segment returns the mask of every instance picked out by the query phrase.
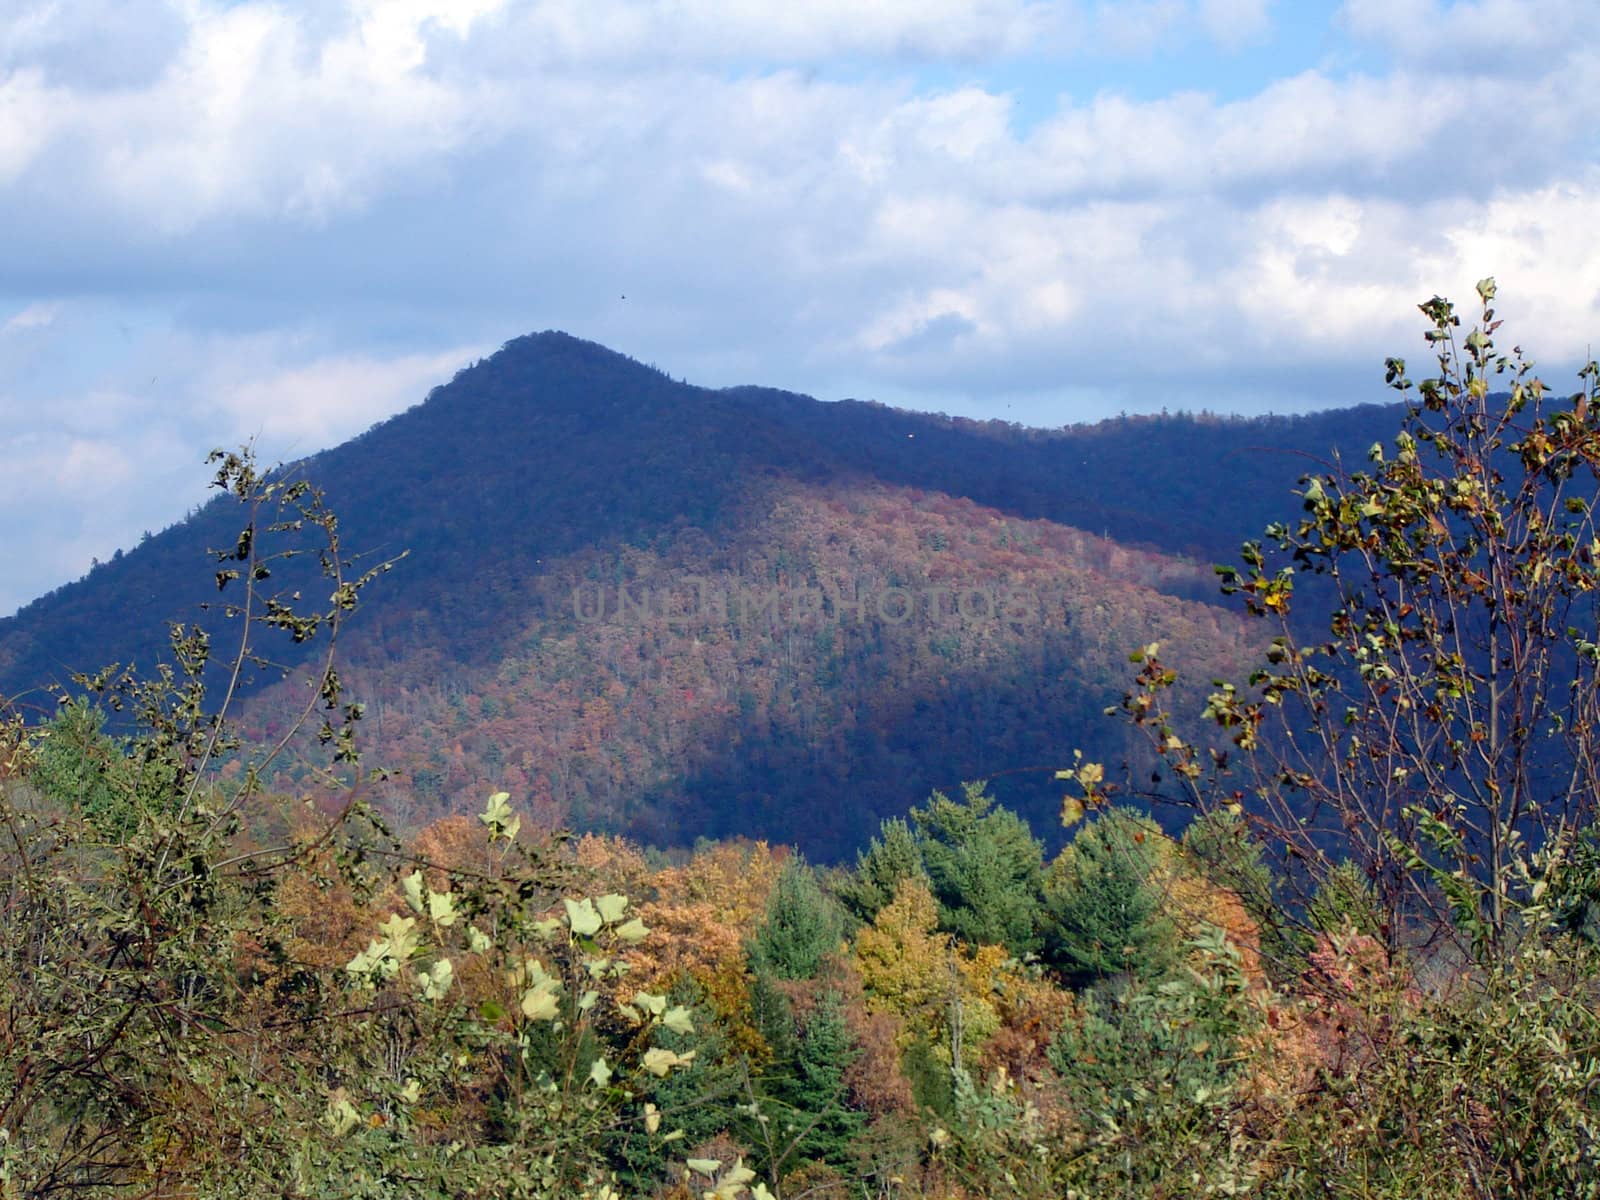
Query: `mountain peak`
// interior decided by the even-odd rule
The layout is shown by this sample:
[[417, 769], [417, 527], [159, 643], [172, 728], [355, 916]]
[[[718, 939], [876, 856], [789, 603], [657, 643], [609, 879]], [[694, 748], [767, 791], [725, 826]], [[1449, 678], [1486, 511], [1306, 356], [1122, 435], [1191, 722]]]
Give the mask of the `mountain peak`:
[[665, 373], [613, 349], [559, 330], [546, 330], [520, 336], [505, 343], [501, 349], [481, 364], [493, 369], [525, 364], [534, 364], [620, 371], [647, 372], [667, 379]]

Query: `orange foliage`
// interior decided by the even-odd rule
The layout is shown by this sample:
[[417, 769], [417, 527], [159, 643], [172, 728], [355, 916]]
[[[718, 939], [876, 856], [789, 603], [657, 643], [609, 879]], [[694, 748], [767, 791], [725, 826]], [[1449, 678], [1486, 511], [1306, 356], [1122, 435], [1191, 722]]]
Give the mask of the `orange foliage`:
[[1193, 939], [1207, 927], [1219, 929], [1240, 955], [1240, 968], [1254, 990], [1268, 985], [1261, 961], [1259, 928], [1236, 894], [1190, 871], [1177, 868], [1175, 858], [1168, 861], [1160, 876], [1151, 882], [1164, 891], [1163, 911], [1173, 921], [1181, 937], [1186, 941]]
[[627, 956], [634, 978], [642, 989], [664, 991], [679, 979], [693, 980], [727, 1031], [734, 1049], [758, 1053], [761, 1039], [743, 1020], [748, 991], [744, 945], [762, 916], [783, 861], [765, 842], [750, 843], [726, 842], [699, 851], [685, 866], [662, 869], [647, 879], [656, 897], [638, 904], [639, 915], [652, 933]]
[[1073, 996], [1046, 979], [1030, 977], [1015, 968], [996, 973], [992, 985], [992, 1001], [1000, 1019], [1000, 1027], [982, 1049], [982, 1073], [986, 1078], [1001, 1070], [1018, 1081], [1030, 1098], [1041, 1101], [1036, 1085], [1050, 1076], [1046, 1053], [1057, 1032], [1073, 1008]]
[[1294, 1003], [1268, 1008], [1266, 1023], [1256, 1039], [1256, 1060], [1260, 1065], [1251, 1083], [1257, 1101], [1281, 1106], [1316, 1088], [1324, 1075], [1349, 1076], [1369, 1067], [1402, 1020], [1421, 1003], [1421, 992], [1405, 970], [1391, 961], [1383, 946], [1368, 935], [1349, 933], [1335, 936], [1319, 935]]
[[416, 856], [439, 870], [427, 872], [429, 886], [438, 890], [446, 886], [445, 872], [459, 872], [474, 875], [493, 875], [499, 854], [491, 848], [484, 825], [475, 818], [462, 815], [454, 815], [442, 818], [423, 829], [413, 840], [412, 849]]
[[616, 836], [586, 833], [572, 843], [571, 849], [576, 865], [586, 878], [594, 881], [600, 891], [617, 892], [635, 900], [644, 896], [654, 888], [653, 873], [642, 852], [631, 842]]
[[374, 911], [358, 903], [349, 885], [340, 876], [327, 847], [309, 853], [300, 870], [282, 872], [274, 899], [274, 909], [289, 922], [291, 933], [283, 943], [290, 962], [328, 972], [340, 968], [369, 940]]

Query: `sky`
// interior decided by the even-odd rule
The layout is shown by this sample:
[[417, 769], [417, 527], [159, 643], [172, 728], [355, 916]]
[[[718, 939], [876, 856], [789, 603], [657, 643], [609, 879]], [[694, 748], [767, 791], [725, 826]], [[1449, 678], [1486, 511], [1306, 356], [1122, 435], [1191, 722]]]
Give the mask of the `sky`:
[[205, 451], [253, 438], [266, 460], [296, 458], [360, 433], [519, 334], [561, 328], [708, 387], [748, 383], [1047, 426], [1148, 411], [1287, 412], [1382, 400], [1385, 355], [1425, 356], [1416, 304], [1438, 293], [1467, 304], [1479, 277], [1496, 276], [1506, 328], [1564, 391], [1600, 333], [1600, 62], [1588, 0], [279, 0], [6, 0], [0, 12], [0, 616], [181, 517], [206, 497]]

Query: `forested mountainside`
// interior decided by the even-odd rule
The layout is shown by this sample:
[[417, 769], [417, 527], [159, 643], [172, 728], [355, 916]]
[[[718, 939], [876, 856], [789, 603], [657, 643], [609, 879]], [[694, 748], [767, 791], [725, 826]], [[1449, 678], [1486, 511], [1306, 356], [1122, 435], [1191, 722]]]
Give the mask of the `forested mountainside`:
[[[347, 551], [406, 560], [367, 594], [344, 648], [355, 690], [370, 706], [365, 738], [371, 759], [400, 771], [387, 796], [398, 815], [423, 820], [502, 785], [527, 795], [542, 818], [672, 841], [731, 829], [793, 840], [824, 858], [847, 853], [886, 811], [901, 811], [930, 787], [993, 774], [1002, 797], [1037, 819], [1053, 801], [1046, 768], [1078, 744], [1105, 745], [1098, 713], [1122, 692], [1127, 652], [1151, 636], [1176, 636], [1193, 665], [1225, 662], [1238, 645], [1232, 618], [1194, 601], [1215, 595], [1209, 564], [1281, 511], [1298, 476], [1336, 444], [1363, 451], [1394, 414], [1379, 407], [1298, 419], [1145, 418], [1046, 432], [747, 388], [707, 391], [565, 334], [522, 337], [433, 392], [423, 404], [293, 468], [326, 490]], [[112, 662], [148, 664], [164, 649], [164, 622], [217, 618], [207, 548], [234, 546], [240, 514], [219, 502], [0, 623], [0, 693], [47, 708], [42, 686]], [[741, 615], [695, 628], [657, 619], [583, 621], [573, 599], [603, 588], [668, 593], [703, 575], [719, 596], [783, 593], [759, 630]], [[1028, 591], [1029, 620], [967, 619], [946, 587], [968, 587], [967, 611], [1013, 587]], [[793, 591], [845, 588], [857, 606], [792, 618]], [[247, 729], [270, 734], [281, 704], [266, 696], [244, 710]], [[274, 581], [288, 587], [308, 580], [288, 562]], [[918, 611], [894, 620], [907, 595]]]
[[[1060, 802], [1053, 766], [1086, 738], [1120, 759], [1125, 735], [1102, 714], [1128, 686], [1128, 650], [1155, 636], [1201, 679], [1241, 661], [1241, 627], [1224, 609], [1167, 596], [1160, 584], [1191, 581], [1195, 568], [1046, 522], [1016, 520], [961, 499], [874, 484], [822, 487], [786, 483], [763, 496], [765, 509], [720, 542], [689, 526], [646, 546], [598, 547], [553, 560], [525, 591], [483, 580], [488, 597], [508, 596], [493, 656], [463, 658], [411, 636], [416, 614], [391, 607], [366, 614], [367, 632], [352, 640], [343, 673], [347, 686], [367, 704], [362, 734], [372, 759], [400, 772], [383, 790], [387, 809], [413, 827], [488, 789], [512, 790], [542, 824], [623, 830], [659, 845], [756, 830], [831, 861], [849, 855], [890, 814], [935, 788], [993, 776], [996, 792], [1047, 831]], [[245, 726], [263, 739], [278, 736], [304, 691], [292, 681], [259, 698]]]

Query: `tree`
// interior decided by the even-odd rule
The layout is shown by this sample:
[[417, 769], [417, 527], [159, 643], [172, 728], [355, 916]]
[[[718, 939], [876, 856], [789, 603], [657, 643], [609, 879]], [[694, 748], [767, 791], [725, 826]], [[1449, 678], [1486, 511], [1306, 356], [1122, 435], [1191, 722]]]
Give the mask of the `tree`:
[[828, 991], [821, 996], [806, 1018], [799, 1045], [794, 1080], [788, 1100], [797, 1111], [810, 1117], [813, 1123], [803, 1146], [803, 1154], [838, 1166], [846, 1165], [853, 1140], [865, 1125], [865, 1115], [851, 1108], [844, 1075], [858, 1054], [838, 992]]
[[938, 931], [938, 904], [921, 881], [905, 880], [894, 898], [855, 939], [855, 960], [868, 996], [869, 1011], [890, 1013], [904, 1022], [897, 1039], [917, 1102], [944, 1112], [950, 1108], [954, 1075], [977, 1065], [984, 1044], [1001, 1025], [994, 1001], [995, 990], [1010, 983], [1003, 948], [987, 946], [972, 954], [962, 953], [948, 933]]
[[881, 822], [880, 835], [872, 838], [867, 849], [858, 853], [854, 874], [840, 883], [835, 891], [852, 914], [863, 921], [871, 922], [880, 910], [892, 902], [901, 883], [909, 878], [927, 881], [921, 853], [911, 829], [902, 818], [894, 817]]
[[[1302, 480], [1303, 516], [1244, 546], [1241, 567], [1221, 569], [1225, 591], [1239, 595], [1249, 615], [1272, 624], [1274, 636], [1260, 666], [1241, 684], [1218, 685], [1202, 714], [1220, 739], [1179, 728], [1165, 698], [1176, 677], [1151, 646], [1125, 710], [1164, 755], [1187, 803], [1202, 810], [1240, 809], [1314, 882], [1347, 856], [1370, 881], [1386, 916], [1383, 936], [1391, 947], [1425, 931], [1452, 932], [1471, 950], [1497, 958], [1528, 928], [1550, 921], [1546, 900], [1578, 835], [1593, 822], [1600, 791], [1600, 531], [1595, 522], [1600, 466], [1600, 368], [1591, 362], [1579, 373], [1583, 389], [1562, 400], [1551, 395], [1519, 348], [1496, 350], [1495, 281], [1484, 279], [1478, 323], [1463, 337], [1455, 307], [1437, 296], [1421, 306], [1438, 371], [1414, 385], [1401, 358], [1387, 361], [1387, 380], [1407, 401], [1402, 427], [1391, 445], [1373, 444], [1367, 470], [1351, 471], [1339, 462]], [[1330, 602], [1328, 621], [1315, 634], [1296, 608], [1296, 587], [1309, 574], [1318, 584], [1298, 591]]]
[[124, 747], [104, 732], [105, 712], [79, 697], [64, 705], [42, 733], [30, 779], [45, 796], [82, 814], [103, 834], [114, 837], [129, 833], [132, 821], [134, 775]]
[[1177, 937], [1174, 927], [1161, 910], [1161, 898], [1149, 883], [1161, 834], [1152, 822], [1132, 809], [1114, 807], [1083, 827], [1052, 867], [1046, 890], [1046, 959], [1079, 986], [1122, 974], [1151, 980], [1174, 960]]
[[1319, 932], [1332, 935], [1350, 931], [1376, 939], [1382, 933], [1383, 917], [1370, 882], [1355, 864], [1347, 860], [1333, 867], [1320, 881], [1307, 907], [1306, 918], [1311, 927]]
[[982, 783], [965, 783], [960, 802], [936, 791], [924, 807], [913, 809], [911, 815], [924, 869], [939, 907], [941, 926], [973, 946], [1002, 944], [1019, 956], [1037, 948], [1037, 930], [1044, 851], [1020, 816], [995, 805]]
[[[218, 768], [236, 745], [227, 723], [228, 708], [249, 666], [264, 663], [265, 639], [279, 633], [298, 646], [318, 638], [324, 648], [297, 723], [317, 727], [336, 764], [354, 764], [357, 706], [346, 703], [332, 656], [338, 632], [379, 567], [357, 575], [322, 495], [303, 480], [258, 470], [249, 452], [213, 455], [216, 487], [240, 503], [240, 531], [214, 556], [222, 611], [237, 618], [233, 654], [220, 657], [221, 699], [207, 699], [213, 637], [199, 627], [171, 626], [170, 657], [145, 676], [115, 667], [77, 681], [98, 702], [124, 715], [134, 732], [124, 743], [108, 739], [88, 698], [71, 704], [37, 742], [43, 805], [7, 781], [0, 785], [0, 823], [7, 831], [0, 867], [9, 891], [0, 919], [0, 1010], [6, 1013], [0, 1065], [0, 1185], [20, 1195], [163, 1191], [179, 1172], [198, 1182], [214, 1169], [244, 1189], [271, 1150], [243, 1165], [241, 1155], [272, 1137], [259, 1118], [265, 1106], [301, 1115], [305, 1096], [280, 1085], [243, 1013], [230, 1006], [240, 985], [225, 955], [240, 943], [279, 944], [282, 917], [260, 903], [274, 878], [296, 863], [296, 848], [254, 845], [241, 833], [246, 802], [261, 799], [260, 773], [292, 736], [224, 772]], [[301, 555], [326, 589], [326, 608], [307, 606], [278, 570]], [[335, 841], [342, 819], [321, 833]]]
[[839, 950], [843, 942], [843, 919], [834, 901], [823, 892], [812, 869], [798, 857], [786, 863], [769, 898], [765, 919], [757, 929], [749, 947], [749, 962], [758, 975], [768, 973], [789, 981], [815, 977], [826, 956]]
[[1278, 982], [1287, 982], [1304, 970], [1303, 933], [1279, 899], [1280, 882], [1264, 859], [1264, 846], [1252, 834], [1243, 815], [1223, 809], [1200, 814], [1184, 832], [1181, 845], [1184, 856], [1209, 882], [1236, 895], [1258, 930], [1260, 954], [1271, 977]]
[[1244, 1123], [1234, 1092], [1244, 1072], [1248, 1037], [1260, 1024], [1261, 1014], [1249, 999], [1249, 984], [1235, 948], [1214, 928], [1190, 945], [1196, 965], [1156, 985], [1137, 981], [1122, 994], [1090, 993], [1078, 1014], [1065, 1023], [1049, 1054], [1079, 1128], [1078, 1152], [1060, 1157], [1060, 1194], [1161, 1196], [1198, 1194], [1243, 1195], [1259, 1168], [1238, 1151]]
[[807, 1159], [841, 1167], [849, 1162], [852, 1144], [865, 1125], [866, 1114], [851, 1107], [846, 1073], [860, 1053], [846, 1019], [840, 994], [829, 988], [814, 997], [797, 1023], [794, 1004], [770, 978], [759, 977], [752, 991], [753, 1017], [773, 1051], [770, 1059], [750, 1082], [749, 1120], [743, 1122], [745, 1139], [759, 1147], [755, 1161], [774, 1183]]

